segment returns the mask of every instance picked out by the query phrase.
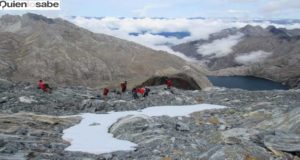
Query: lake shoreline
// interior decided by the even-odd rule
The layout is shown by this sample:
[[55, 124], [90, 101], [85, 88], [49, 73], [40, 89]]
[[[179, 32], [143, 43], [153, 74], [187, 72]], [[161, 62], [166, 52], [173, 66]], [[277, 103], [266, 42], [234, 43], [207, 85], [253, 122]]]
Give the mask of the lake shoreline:
[[213, 85], [217, 87], [221, 87], [238, 89], [242, 89], [250, 91], [269, 90], [289, 90], [290, 88], [286, 85], [268, 79], [252, 76], [208, 76], [208, 78]]

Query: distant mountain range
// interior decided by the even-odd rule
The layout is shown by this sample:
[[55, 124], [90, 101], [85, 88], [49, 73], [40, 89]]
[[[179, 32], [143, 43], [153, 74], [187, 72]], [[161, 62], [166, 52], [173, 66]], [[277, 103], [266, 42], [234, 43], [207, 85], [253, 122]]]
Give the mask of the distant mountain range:
[[[214, 18], [196, 17], [187, 17], [186, 19], [192, 20], [196, 20], [203, 19], [201, 20], [210, 19], [219, 19], [226, 20], [234, 22], [244, 22], [249, 23], [253, 22], [262, 23], [269, 22], [275, 24], [291, 24], [300, 23], [300, 19], [268, 19], [256, 18], [244, 20], [244, 19], [233, 17], [226, 17]], [[144, 19], [148, 18], [153, 19], [158, 19], [165, 20], [176, 19], [176, 18], [158, 17], [116, 17], [119, 19], [123, 19], [130, 18], [138, 20], [136, 19]], [[105, 18], [107, 17], [97, 17], [87, 16], [83, 16], [83, 18], [90, 19], [96, 19], [100, 20]], [[75, 19], [76, 18], [80, 16], [71, 16], [67, 18]]]
[[254, 26], [248, 25], [242, 28], [234, 28], [226, 29], [218, 33], [211, 34], [209, 38], [205, 40], [204, 39], [177, 45], [172, 47], [173, 50], [183, 53], [187, 56], [198, 60], [205, 64], [212, 71], [211, 74], [216, 75], [252, 75], [270, 79], [284, 83], [292, 87], [300, 87], [300, 29], [287, 30], [287, 29], [270, 26], [265, 29], [259, 26]]

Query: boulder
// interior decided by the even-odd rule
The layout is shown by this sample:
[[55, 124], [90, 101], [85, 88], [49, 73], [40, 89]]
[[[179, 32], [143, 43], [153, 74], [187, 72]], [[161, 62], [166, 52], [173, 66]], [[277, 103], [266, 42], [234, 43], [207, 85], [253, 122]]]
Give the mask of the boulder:
[[263, 148], [258, 146], [246, 145], [227, 145], [223, 146], [217, 146], [212, 148], [206, 152], [201, 155], [198, 159], [203, 160], [222, 160], [226, 159], [239, 160], [250, 160], [270, 159], [271, 155]]
[[176, 130], [179, 131], [189, 131], [190, 129], [189, 125], [181, 122], [177, 122], [176, 125]]
[[146, 130], [153, 124], [152, 118], [144, 115], [136, 115], [134, 116], [127, 116], [123, 118], [122, 118], [117, 122], [112, 125], [109, 130], [109, 132], [113, 134], [117, 137], [123, 136], [123, 133], [129, 133], [127, 134], [134, 133], [140, 133]]
[[288, 133], [280, 131], [275, 131], [275, 134], [271, 135], [273, 134], [265, 135], [264, 138], [262, 140], [264, 144], [267, 148], [288, 152], [292, 152], [300, 154], [300, 137], [298, 134]]
[[12, 86], [13, 88], [13, 83], [10, 82], [4, 79], [1, 79], [0, 77], [0, 92], [10, 89]]
[[188, 90], [201, 90], [201, 88], [193, 78], [183, 73], [181, 73], [177, 74], [168, 76], [155, 76], [150, 78], [141, 84], [140, 86], [150, 86], [165, 85], [167, 79], [171, 79], [173, 82], [174, 87], [181, 89]]

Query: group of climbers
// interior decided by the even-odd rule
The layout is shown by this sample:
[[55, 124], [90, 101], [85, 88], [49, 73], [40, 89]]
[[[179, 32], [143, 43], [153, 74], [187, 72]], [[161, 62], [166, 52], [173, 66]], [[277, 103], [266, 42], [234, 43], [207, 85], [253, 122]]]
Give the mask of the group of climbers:
[[[127, 90], [127, 81], [125, 81], [120, 84], [121, 89], [121, 93], [125, 93]], [[107, 97], [110, 91], [109, 89], [105, 87], [104, 89], [103, 87], [103, 96], [106, 97]]]
[[[133, 88], [131, 92], [134, 99], [138, 99], [140, 97], [146, 97], [148, 96], [150, 92], [150, 88], [146, 87], [136, 87], [134, 88]], [[127, 81], [123, 81], [125, 82], [120, 83], [121, 92], [122, 94], [126, 93], [127, 89]], [[173, 86], [173, 81], [171, 79], [167, 79], [165, 83], [166, 83], [167, 89], [171, 89]], [[109, 90], [108, 88], [104, 88], [103, 91], [103, 96], [106, 97], [108, 96]]]
[[[132, 94], [134, 99], [138, 99], [141, 95], [141, 97], [146, 97], [148, 96], [150, 92], [150, 88], [144, 87], [137, 87], [132, 89]], [[42, 80], [39, 80], [38, 85], [38, 89], [40, 89], [45, 92], [50, 93], [51, 93], [52, 88], [50, 88], [50, 86]], [[121, 92], [121, 93], [125, 94], [127, 90], [127, 81], [125, 81], [120, 84]], [[173, 86], [173, 81], [171, 79], [167, 79], [166, 81], [167, 89], [171, 89]], [[107, 97], [110, 91], [108, 88], [104, 88], [103, 91], [103, 96], [106, 97]]]
[[145, 87], [142, 87], [138, 88], [133, 88], [132, 90], [132, 94], [134, 99], [138, 99], [139, 97], [139, 95], [143, 97], [147, 97], [148, 96], [150, 92], [150, 88]]

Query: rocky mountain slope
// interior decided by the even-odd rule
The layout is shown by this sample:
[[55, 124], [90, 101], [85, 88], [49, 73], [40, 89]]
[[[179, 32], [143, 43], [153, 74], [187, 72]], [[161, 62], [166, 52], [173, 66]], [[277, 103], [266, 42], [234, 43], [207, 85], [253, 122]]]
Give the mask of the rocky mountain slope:
[[[204, 62], [211, 71], [216, 71], [211, 73], [213, 75], [251, 75], [269, 79], [284, 83], [292, 87], [300, 87], [300, 44], [300, 29], [289, 30], [272, 26], [265, 28], [258, 26], [251, 26], [249, 25], [242, 28], [232, 28], [224, 30], [218, 33], [211, 34], [209, 39], [190, 42], [171, 47], [174, 49], [173, 50], [181, 52], [190, 57], [192, 57]], [[203, 46], [209, 47], [210, 50], [215, 50], [216, 45], [221, 45], [221, 49], [214, 52], [216, 53], [205, 53], [205, 49], [203, 52]], [[233, 47], [225, 47], [232, 45], [229, 43], [233, 43]], [[216, 44], [214, 45], [208, 45], [210, 44]]]
[[[209, 160], [231, 159], [235, 160], [242, 159], [250, 160], [255, 159], [271, 159], [282, 160], [286, 159], [297, 160], [300, 155], [300, 124], [299, 110], [300, 100], [300, 90], [278, 91], [264, 91], [252, 92], [240, 90], [224, 89], [216, 89], [208, 91], [187, 91], [175, 89], [171, 92], [163, 89], [163, 86], [151, 87], [151, 93], [149, 97], [134, 101], [129, 93], [121, 96], [113, 92], [106, 100], [93, 98], [98, 94], [98, 90], [93, 90], [82, 87], [72, 87], [56, 88], [52, 94], [46, 94], [36, 89], [36, 86], [26, 83], [12, 83], [8, 81], [0, 80], [0, 159], [68, 159], [72, 160], [91, 159], [110, 159], [114, 160], [129, 159], [192, 159]], [[177, 117], [173, 118], [165, 116], [159, 117], [151, 117], [139, 116], [122, 118], [112, 126], [110, 132], [117, 138], [131, 141], [139, 145], [134, 151], [120, 151], [98, 155], [79, 152], [72, 152], [63, 150], [71, 144], [61, 138], [64, 130], [80, 122], [81, 116], [66, 116], [85, 112], [94, 113], [105, 113], [109, 111], [118, 111], [139, 110], [150, 106], [199, 104], [200, 103], [218, 104], [229, 107], [221, 110], [212, 110], [193, 113], [190, 117]]]
[[73, 24], [61, 19], [51, 19], [38, 15], [29, 13], [22, 16], [5, 15], [0, 18], [0, 77], [18, 81], [27, 81], [31, 82], [43, 79], [53, 84], [81, 85], [94, 87], [97, 86], [103, 86], [113, 84], [117, 84], [121, 81], [126, 80], [130, 82], [137, 83], [148, 78], [161, 70], [168, 69], [172, 69], [180, 72], [182, 68], [188, 64], [183, 60], [177, 57], [161, 51], [155, 51], [137, 44], [106, 35], [93, 33], [85, 29], [78, 27]]

